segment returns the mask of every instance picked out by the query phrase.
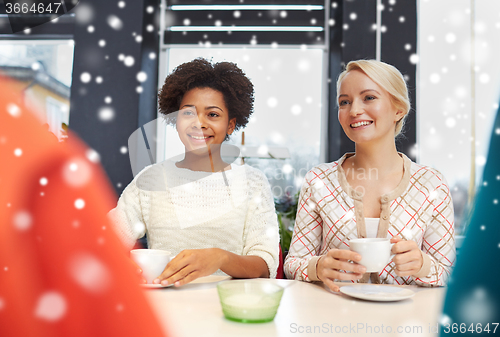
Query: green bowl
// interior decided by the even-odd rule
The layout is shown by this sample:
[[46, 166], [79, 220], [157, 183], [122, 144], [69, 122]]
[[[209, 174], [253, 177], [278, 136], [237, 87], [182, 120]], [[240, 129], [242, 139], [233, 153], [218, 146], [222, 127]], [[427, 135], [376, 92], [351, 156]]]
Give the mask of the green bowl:
[[224, 315], [229, 320], [248, 323], [255, 323], [268, 322], [273, 320], [278, 309], [284, 288], [270, 281], [264, 280], [229, 280], [218, 283], [217, 287], [220, 301]]

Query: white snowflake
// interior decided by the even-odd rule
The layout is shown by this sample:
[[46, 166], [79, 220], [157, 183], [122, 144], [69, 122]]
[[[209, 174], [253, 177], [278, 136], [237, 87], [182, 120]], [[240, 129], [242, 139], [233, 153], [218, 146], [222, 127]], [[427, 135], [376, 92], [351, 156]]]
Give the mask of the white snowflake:
[[486, 163], [486, 157], [481, 155], [477, 155], [479, 156], [476, 156], [476, 165], [480, 166], [484, 166]]
[[10, 115], [16, 118], [20, 116], [21, 115], [21, 111], [19, 107], [16, 104], [10, 103], [7, 106], [7, 110]]
[[445, 123], [447, 127], [452, 128], [456, 126], [456, 120], [452, 117], [450, 117], [446, 119]]
[[260, 145], [257, 151], [257, 153], [261, 156], [267, 156], [269, 152], [269, 150], [268, 146], [264, 145]]
[[62, 169], [62, 175], [65, 182], [67, 184], [74, 187], [80, 187], [86, 184], [91, 180], [92, 176], [92, 169], [86, 160], [78, 157], [72, 159], [65, 164]]
[[452, 323], [452, 321], [450, 317], [444, 314], [443, 314], [439, 320], [439, 324], [443, 325], [441, 326], [447, 325], [451, 325]]
[[26, 211], [22, 210], [16, 213], [13, 218], [13, 223], [16, 228], [21, 231], [25, 231], [31, 227], [32, 225], [33, 219], [30, 213]]
[[53, 322], [58, 321], [63, 318], [66, 313], [67, 309], [67, 304], [65, 299], [59, 292], [53, 291], [48, 291], [40, 296], [37, 302], [34, 314], [36, 317], [46, 321]]
[[291, 110], [292, 114], [296, 116], [301, 114], [302, 110], [301, 106], [297, 104], [294, 104], [291, 108]]
[[410, 63], [415, 64], [417, 64], [419, 61], [419, 56], [416, 54], [412, 54], [409, 59], [410, 61]]
[[101, 107], [98, 112], [98, 116], [101, 121], [106, 122], [113, 120], [115, 116], [115, 112], [113, 108], [109, 107]]
[[305, 72], [309, 71], [311, 64], [310, 66], [310, 61], [307, 59], [301, 59], [298, 63], [298, 67], [299, 71], [304, 72]]
[[75, 208], [79, 209], [83, 209], [85, 206], [85, 201], [82, 199], [76, 199], [74, 203]]
[[71, 276], [74, 282], [87, 291], [91, 293], [99, 294], [104, 292], [110, 288], [112, 276], [109, 270], [101, 260], [90, 253], [82, 252], [76, 254], [70, 258], [68, 266], [69, 273]]
[[141, 72], [138, 72], [136, 77], [138, 81], [142, 83], [142, 82], [146, 82], [147, 78], [148, 80], [148, 75], [143, 71], [139, 71]]
[[134, 57], [130, 56], [126, 56], [126, 58], [125, 56], [123, 60], [125, 65], [125, 66], [130, 67], [134, 65], [135, 61]]
[[489, 83], [490, 79], [490, 76], [488, 74], [484, 73], [479, 76], [479, 80], [482, 84], [486, 84]]
[[292, 173], [294, 169], [293, 168], [290, 164], [287, 164], [283, 165], [282, 169], [283, 173], [287, 174], [291, 174]]
[[452, 33], [447, 33], [449, 34], [446, 34], [445, 38], [446, 42], [447, 42], [451, 44], [455, 42], [456, 40], [456, 35]]
[[274, 97], [270, 97], [267, 99], [267, 103], [268, 107], [273, 108], [277, 106], [278, 104], [278, 100]]
[[431, 83], [435, 84], [439, 83], [441, 78], [439, 74], [435, 73], [434, 73], [430, 75], [430, 79]]
[[110, 27], [115, 30], [121, 30], [123, 27], [123, 23], [121, 19], [115, 15], [109, 15], [107, 18], [107, 22]]
[[88, 149], [86, 152], [86, 156], [88, 160], [94, 163], [98, 163], [100, 160], [100, 156], [98, 152], [93, 149]]
[[91, 76], [88, 72], [84, 72], [80, 75], [80, 79], [82, 83], [88, 83], [90, 82], [92, 77]]

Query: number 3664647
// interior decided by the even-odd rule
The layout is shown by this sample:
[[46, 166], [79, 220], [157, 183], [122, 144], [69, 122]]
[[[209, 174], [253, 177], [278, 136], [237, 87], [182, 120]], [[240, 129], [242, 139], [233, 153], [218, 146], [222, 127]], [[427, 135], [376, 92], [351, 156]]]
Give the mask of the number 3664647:
[[64, 14], [64, 10], [61, 6], [62, 4], [61, 2], [57, 3], [14, 3], [5, 1], [6, 14]]
[[443, 331], [445, 334], [452, 333], [454, 334], [459, 333], [490, 333], [495, 334], [499, 323], [490, 323], [484, 324], [479, 323], [467, 325], [465, 322], [460, 324], [456, 323], [450, 324], [443, 324]]

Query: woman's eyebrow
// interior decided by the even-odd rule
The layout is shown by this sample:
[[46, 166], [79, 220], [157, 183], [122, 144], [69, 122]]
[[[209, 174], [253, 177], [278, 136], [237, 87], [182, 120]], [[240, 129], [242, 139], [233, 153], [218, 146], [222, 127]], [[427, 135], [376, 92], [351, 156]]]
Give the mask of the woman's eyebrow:
[[360, 94], [362, 94], [369, 91], [373, 91], [380, 95], [380, 94], [377, 90], [373, 89], [366, 89], [360, 92]]
[[223, 111], [224, 110], [217, 106], [209, 106], [205, 108], [205, 110], [209, 110], [215, 108], [221, 110], [219, 111]]

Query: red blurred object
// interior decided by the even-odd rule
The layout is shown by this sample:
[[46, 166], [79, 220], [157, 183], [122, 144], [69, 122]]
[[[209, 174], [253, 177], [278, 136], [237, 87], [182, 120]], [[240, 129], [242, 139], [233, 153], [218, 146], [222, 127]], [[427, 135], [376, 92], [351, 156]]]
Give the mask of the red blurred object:
[[138, 284], [139, 280], [123, 245], [115, 235], [105, 215], [114, 206], [115, 198], [99, 165], [89, 159], [89, 150], [72, 135], [66, 143], [55, 142], [53, 138], [26, 109], [19, 93], [10, 91], [9, 80], [0, 77], [0, 333], [1, 337], [22, 336], [69, 336], [73, 337], [118, 336], [165, 336]]

